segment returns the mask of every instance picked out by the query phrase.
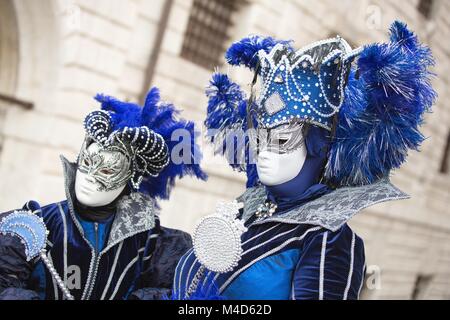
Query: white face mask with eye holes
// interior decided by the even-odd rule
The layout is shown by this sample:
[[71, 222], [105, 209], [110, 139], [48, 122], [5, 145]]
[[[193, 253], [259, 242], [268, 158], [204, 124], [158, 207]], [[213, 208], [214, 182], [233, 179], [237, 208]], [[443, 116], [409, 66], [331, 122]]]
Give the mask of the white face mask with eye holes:
[[304, 141], [302, 124], [287, 124], [268, 130], [258, 132], [258, 138], [260, 142], [258, 148], [257, 163], [256, 163], [259, 179], [265, 186], [274, 186], [282, 184], [295, 178], [299, 173], [304, 164], [307, 153], [306, 147]]
[[122, 152], [113, 149], [103, 150], [100, 145], [94, 142], [87, 149], [83, 147], [79, 159], [75, 183], [75, 193], [78, 201], [85, 206], [94, 207], [99, 207], [107, 205], [113, 202], [123, 191], [131, 175], [130, 168], [130, 163], [128, 159]]

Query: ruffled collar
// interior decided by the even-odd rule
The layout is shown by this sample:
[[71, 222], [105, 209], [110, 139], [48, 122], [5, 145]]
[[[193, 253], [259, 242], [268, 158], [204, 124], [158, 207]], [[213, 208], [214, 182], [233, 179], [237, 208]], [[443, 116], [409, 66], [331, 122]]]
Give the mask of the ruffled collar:
[[[271, 222], [280, 222], [294, 224], [308, 224], [321, 226], [332, 231], [336, 231], [356, 214], [365, 208], [382, 202], [409, 198], [409, 195], [400, 190], [391, 183], [387, 177], [368, 185], [353, 187], [345, 187], [336, 189], [303, 204], [266, 218], [260, 218], [250, 222], [248, 226], [256, 225]], [[252, 218], [260, 205], [265, 202], [267, 195], [264, 185], [251, 188], [248, 188], [241, 196], [237, 198], [237, 201], [243, 203], [243, 212], [241, 218], [245, 223]]]

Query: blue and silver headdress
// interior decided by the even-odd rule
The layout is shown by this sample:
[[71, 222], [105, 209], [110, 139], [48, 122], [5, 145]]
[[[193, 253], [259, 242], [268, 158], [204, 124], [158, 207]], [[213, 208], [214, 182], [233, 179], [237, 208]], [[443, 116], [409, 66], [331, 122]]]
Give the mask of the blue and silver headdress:
[[258, 52], [260, 67], [259, 73], [261, 77], [262, 86], [257, 104], [259, 108], [259, 124], [266, 128], [272, 128], [292, 121], [296, 119], [306, 122], [331, 130], [333, 116], [338, 113], [343, 103], [345, 84], [352, 60], [358, 51], [353, 51], [344, 39], [338, 37], [320, 41], [299, 50], [295, 51], [283, 44], [278, 44], [267, 53], [263, 49]]
[[[344, 39], [338, 37], [317, 42], [296, 51], [291, 47], [291, 42], [253, 36], [245, 38], [233, 44], [226, 53], [227, 61], [232, 65], [243, 65], [255, 72], [254, 84], [259, 75], [262, 84], [257, 98], [252, 91], [248, 100], [240, 87], [223, 74], [215, 73], [206, 92], [209, 99], [207, 117], [204, 123], [208, 129], [216, 129], [210, 137], [212, 142], [217, 144], [216, 152], [227, 155], [228, 161], [236, 158], [229, 155], [228, 135], [240, 128], [245, 130], [252, 126], [270, 129], [284, 124], [297, 123], [308, 123], [330, 131], [331, 141], [324, 177], [333, 186], [362, 185], [372, 183], [389, 174], [390, 170], [397, 168], [405, 161], [409, 149], [417, 149], [424, 138], [419, 130], [425, 111], [429, 111], [437, 96], [430, 83], [431, 75], [429, 68], [434, 64], [430, 49], [420, 44], [416, 36], [401, 22], [395, 22], [391, 27], [390, 41], [386, 43], [377, 43], [353, 50]], [[249, 188], [258, 182], [254, 164], [246, 161], [245, 166], [230, 165], [247, 172]], [[243, 152], [238, 149], [232, 148], [233, 153]]]
[[[200, 167], [201, 152], [195, 140], [198, 135], [194, 128], [194, 123], [178, 118], [179, 111], [172, 104], [161, 102], [158, 88], [152, 88], [149, 92], [143, 107], [133, 103], [123, 102], [109, 96], [98, 94], [95, 98], [101, 105], [101, 110], [94, 111], [87, 115], [84, 124], [86, 132], [86, 139], [84, 147], [94, 141], [101, 145], [103, 149], [120, 151], [125, 157], [120, 161], [116, 161], [116, 166], [120, 164], [128, 168], [116, 179], [115, 184], [130, 180], [131, 187], [135, 190], [156, 197], [167, 199], [177, 177], [181, 178], [187, 174], [205, 180], [207, 176]], [[99, 179], [105, 182], [105, 189], [111, 188], [111, 179]], [[177, 150], [184, 154], [178, 154], [180, 159], [172, 159]], [[178, 130], [183, 131], [178, 134], [173, 134]]]

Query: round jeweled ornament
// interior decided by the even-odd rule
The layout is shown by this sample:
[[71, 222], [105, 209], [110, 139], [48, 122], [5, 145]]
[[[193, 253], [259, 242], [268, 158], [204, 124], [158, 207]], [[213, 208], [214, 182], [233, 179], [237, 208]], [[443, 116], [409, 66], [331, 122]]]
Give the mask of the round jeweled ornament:
[[42, 218], [39, 217], [30, 212], [24, 211], [16, 211], [8, 215], [0, 221], [0, 233], [16, 236], [20, 239], [25, 248], [25, 253], [28, 261], [38, 256], [42, 250], [44, 250], [48, 233], [46, 226]]
[[241, 258], [242, 253], [241, 240], [241, 236], [246, 230], [242, 221], [236, 218], [239, 212], [239, 208], [237, 202], [221, 203], [218, 205], [215, 213], [201, 219], [194, 230], [193, 237], [194, 253], [201, 264], [211, 271], [219, 273], [224, 273], [232, 270], [237, 265]]
[[20, 210], [12, 213], [0, 220], [0, 234], [6, 234], [18, 237], [24, 246], [27, 261], [39, 256], [47, 267], [58, 285], [63, 292], [65, 297], [70, 300], [74, 300], [67, 287], [46, 255], [45, 250], [47, 238], [49, 233], [45, 224], [42, 218], [29, 211]]

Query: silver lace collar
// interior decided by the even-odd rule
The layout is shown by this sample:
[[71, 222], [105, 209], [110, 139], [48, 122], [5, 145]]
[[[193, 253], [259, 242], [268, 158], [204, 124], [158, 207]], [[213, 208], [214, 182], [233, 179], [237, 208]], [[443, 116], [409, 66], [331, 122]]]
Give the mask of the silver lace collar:
[[[154, 199], [141, 193], [134, 192], [129, 195], [123, 197], [118, 202], [116, 215], [113, 222], [107, 245], [103, 251], [107, 250], [116, 244], [136, 234], [152, 229], [155, 225], [155, 220], [157, 217], [157, 211]], [[83, 230], [78, 220], [75, 215], [73, 203], [74, 195], [74, 187], [76, 171], [76, 164], [68, 161], [65, 157], [61, 156], [65, 181], [65, 188], [70, 214], [73, 221], [83, 236]]]
[[[331, 192], [301, 206], [284, 213], [263, 219], [258, 219], [251, 223], [250, 226], [270, 222], [280, 222], [294, 224], [308, 224], [321, 226], [332, 231], [336, 231], [356, 214], [360, 211], [375, 204], [387, 201], [405, 199], [409, 198], [409, 195], [400, 190], [391, 183], [387, 177], [372, 184], [358, 187], [349, 187], [339, 188]], [[266, 191], [264, 186], [257, 186], [246, 190], [236, 201], [244, 203], [242, 220], [246, 221], [255, 213], [259, 205], [265, 201], [267, 196]]]

